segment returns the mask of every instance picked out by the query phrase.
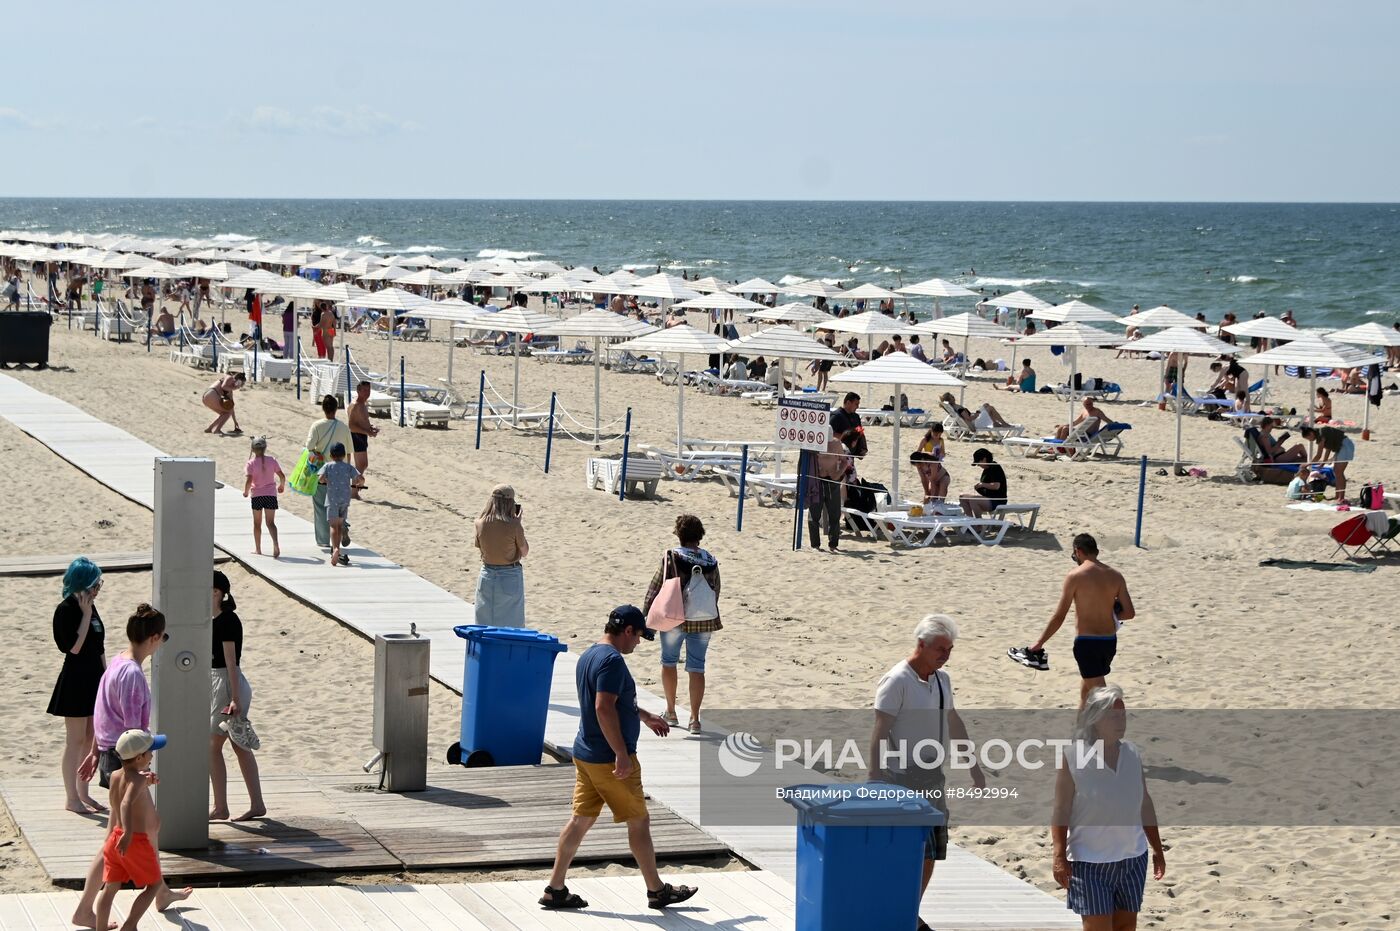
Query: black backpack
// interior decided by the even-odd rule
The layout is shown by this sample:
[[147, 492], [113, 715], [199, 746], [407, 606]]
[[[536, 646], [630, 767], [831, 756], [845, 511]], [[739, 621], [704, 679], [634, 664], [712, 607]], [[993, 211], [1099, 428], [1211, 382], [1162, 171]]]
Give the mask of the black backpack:
[[877, 494], [887, 494], [888, 490], [885, 485], [861, 479], [847, 485], [847, 503], [850, 508], [869, 514], [877, 508]]

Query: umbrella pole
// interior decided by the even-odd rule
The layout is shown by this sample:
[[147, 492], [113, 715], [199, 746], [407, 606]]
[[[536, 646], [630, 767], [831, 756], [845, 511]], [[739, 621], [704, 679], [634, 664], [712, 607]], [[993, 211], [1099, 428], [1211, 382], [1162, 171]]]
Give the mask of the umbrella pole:
[[513, 387], [512, 410], [512, 427], [518, 426], [519, 399], [519, 364], [520, 334], [515, 334], [516, 338], [514, 341], [514, 372]]
[[[893, 417], [894, 425], [892, 452], [892, 487], [891, 491], [892, 507], [898, 509], [902, 501], [899, 488], [900, 478], [900, 461], [901, 413], [897, 408]], [[898, 409], [898, 402], [903, 386], [897, 382], [894, 387], [896, 405]]]
[[600, 413], [600, 338], [595, 336], [593, 357], [595, 406], [594, 427], [594, 445], [595, 451], [599, 449]]
[[[779, 438], [779, 419], [775, 417], [774, 426], [775, 478], [781, 478], [782, 472], [783, 458], [782, 454], [783, 450]], [[779, 355], [778, 360], [779, 369], [778, 392], [779, 399], [785, 398], [785, 358]]]
[[1173, 466], [1174, 474], [1179, 471], [1181, 458], [1182, 418], [1181, 385], [1183, 379], [1179, 373], [1174, 387], [1176, 396], [1176, 419], [1175, 452]]
[[684, 401], [684, 393], [683, 376], [685, 360], [685, 353], [678, 355], [677, 379], [678, 399], [677, 454], [681, 453], [683, 449]]
[[448, 321], [449, 331], [449, 349], [447, 369], [447, 382], [450, 389], [453, 383], [453, 362], [455, 354], [455, 342], [454, 321]]
[[934, 319], [941, 319], [943, 315], [941, 308], [941, 303], [940, 298], [936, 297], [934, 299]]
[[[964, 404], [965, 398], [966, 385], [964, 379], [964, 385], [960, 388], [959, 403], [960, 405]], [[966, 364], [966, 361], [970, 337], [965, 335], [964, 340], [964, 349], [963, 356]], [[898, 392], [896, 392], [896, 400], [898, 397]]]
[[1075, 377], [1077, 373], [1077, 347], [1073, 346], [1067, 346], [1066, 350], [1070, 355], [1071, 375], [1069, 386], [1069, 390], [1067, 394], [1069, 398], [1069, 413], [1067, 423], [1071, 428], [1074, 422], [1075, 400]]
[[1314, 367], [1309, 366], [1310, 379], [1309, 398], [1309, 409], [1308, 424], [1315, 424], [1315, 418], [1316, 390], [1315, 384], [1316, 376]]
[[386, 372], [392, 372], [392, 347], [394, 332], [395, 316], [393, 311], [390, 310], [385, 312], [388, 316], [388, 354]]

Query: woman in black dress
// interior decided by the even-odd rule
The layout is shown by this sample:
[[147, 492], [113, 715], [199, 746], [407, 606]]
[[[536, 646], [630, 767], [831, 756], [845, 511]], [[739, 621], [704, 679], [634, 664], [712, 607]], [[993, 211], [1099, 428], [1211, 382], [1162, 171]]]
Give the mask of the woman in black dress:
[[64, 576], [63, 591], [64, 599], [55, 609], [53, 617], [53, 637], [58, 650], [64, 654], [64, 661], [47, 709], [48, 714], [65, 718], [66, 740], [61, 763], [67, 810], [80, 813], [106, 812], [107, 808], [91, 797], [89, 790], [90, 780], [80, 779], [78, 768], [94, 741], [93, 716], [98, 687], [105, 667], [104, 627], [94, 602], [101, 588], [101, 569], [84, 557], [78, 557], [70, 565]]

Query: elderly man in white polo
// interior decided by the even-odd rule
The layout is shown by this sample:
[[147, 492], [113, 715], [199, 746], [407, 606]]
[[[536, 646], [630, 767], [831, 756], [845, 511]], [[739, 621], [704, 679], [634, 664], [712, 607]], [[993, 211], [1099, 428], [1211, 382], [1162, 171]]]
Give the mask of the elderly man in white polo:
[[[948, 661], [959, 633], [956, 621], [945, 615], [933, 614], [925, 616], [914, 628], [914, 650], [881, 678], [875, 694], [875, 724], [870, 746], [869, 773], [870, 781], [889, 781], [920, 792], [945, 815], [945, 825], [933, 829], [925, 846], [920, 896], [927, 890], [937, 860], [946, 859], [948, 838], [947, 819], [948, 809], [942, 793], [946, 777], [942, 768], [943, 757], [926, 747], [915, 749], [920, 742], [935, 741], [947, 751], [950, 740], [968, 741], [967, 729], [954, 708], [953, 690], [949, 674], [941, 669]], [[987, 783], [980, 767], [974, 764], [970, 773], [975, 786], [982, 789]], [[927, 927], [920, 919], [919, 928]]]

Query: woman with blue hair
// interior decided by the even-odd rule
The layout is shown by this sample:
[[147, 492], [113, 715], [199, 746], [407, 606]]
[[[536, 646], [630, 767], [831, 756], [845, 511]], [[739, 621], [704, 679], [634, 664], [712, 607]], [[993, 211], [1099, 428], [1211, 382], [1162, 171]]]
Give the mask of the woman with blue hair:
[[94, 602], [102, 586], [101, 569], [85, 557], [79, 556], [68, 567], [63, 580], [63, 600], [54, 611], [52, 628], [55, 643], [64, 660], [47, 709], [48, 714], [65, 718], [66, 739], [61, 766], [67, 809], [79, 813], [105, 812], [107, 808], [91, 797], [89, 790], [90, 779], [81, 779], [78, 769], [94, 739], [93, 715], [99, 683], [105, 668], [105, 630]]

